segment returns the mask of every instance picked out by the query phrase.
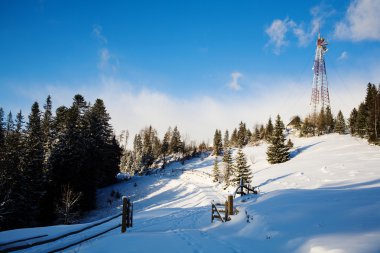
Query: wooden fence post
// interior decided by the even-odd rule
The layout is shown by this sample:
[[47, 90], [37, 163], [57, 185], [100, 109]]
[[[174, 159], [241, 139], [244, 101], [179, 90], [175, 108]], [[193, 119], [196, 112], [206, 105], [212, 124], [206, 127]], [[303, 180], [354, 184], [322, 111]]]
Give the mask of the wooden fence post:
[[122, 199], [123, 204], [122, 215], [122, 221], [121, 232], [124, 233], [126, 232], [127, 222], [127, 216], [128, 210], [127, 203], [128, 205], [128, 200], [126, 196], [123, 196]]
[[229, 215], [233, 215], [233, 195], [228, 195], [228, 213]]

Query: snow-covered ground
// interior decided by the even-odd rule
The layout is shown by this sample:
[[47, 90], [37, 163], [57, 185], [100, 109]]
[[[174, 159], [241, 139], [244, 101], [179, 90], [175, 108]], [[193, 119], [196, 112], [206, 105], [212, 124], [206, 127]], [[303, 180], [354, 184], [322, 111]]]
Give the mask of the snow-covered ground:
[[[82, 222], [92, 222], [119, 213], [121, 200], [107, 201], [110, 197], [110, 192], [114, 190], [130, 197], [134, 203], [134, 227], [129, 229], [126, 234], [121, 234], [119, 228], [97, 238], [67, 250], [69, 252], [193, 252], [219, 252], [308, 252], [312, 253], [327, 252], [331, 253], [352, 252], [380, 252], [380, 147], [370, 146], [363, 140], [347, 136], [332, 134], [319, 137], [307, 138], [291, 138], [295, 145], [291, 160], [283, 164], [271, 165], [266, 162], [266, 145], [244, 149], [254, 175], [252, 183], [260, 188], [260, 194], [236, 198], [235, 203], [239, 211], [238, 215], [232, 216], [232, 220], [226, 223], [215, 221], [211, 224], [211, 201], [224, 202], [226, 198], [234, 189], [223, 189], [223, 185], [213, 183], [210, 175], [213, 167], [214, 157], [198, 158], [187, 161], [183, 166], [179, 163], [174, 163], [161, 173], [142, 177], [135, 177], [128, 181], [100, 190], [98, 196], [98, 209], [88, 214]], [[34, 235], [46, 234], [51, 237], [82, 225], [14, 230], [0, 233], [0, 243]], [[45, 244], [27, 251], [31, 252], [42, 252], [50, 250]], [[103, 227], [117, 224], [118, 219]], [[89, 228], [87, 234], [96, 233]], [[66, 243], [59, 241], [54, 245]]]

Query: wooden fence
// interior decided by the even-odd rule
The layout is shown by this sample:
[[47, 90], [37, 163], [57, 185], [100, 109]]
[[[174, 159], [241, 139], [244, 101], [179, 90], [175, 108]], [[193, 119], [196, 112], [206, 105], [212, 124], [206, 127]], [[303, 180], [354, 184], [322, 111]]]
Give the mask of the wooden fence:
[[122, 218], [121, 231], [122, 233], [126, 232], [126, 228], [133, 227], [133, 204], [127, 197], [123, 196], [122, 201], [123, 201]]

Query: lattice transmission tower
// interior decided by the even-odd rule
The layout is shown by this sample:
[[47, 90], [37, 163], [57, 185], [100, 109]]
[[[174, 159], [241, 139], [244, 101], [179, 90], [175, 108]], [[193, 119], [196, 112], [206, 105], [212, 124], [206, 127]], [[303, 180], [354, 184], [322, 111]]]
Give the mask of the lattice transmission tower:
[[329, 94], [328, 85], [324, 55], [328, 51], [327, 47], [328, 43], [320, 35], [318, 32], [318, 37], [316, 45], [317, 45], [316, 50], [314, 64], [313, 69], [314, 73], [312, 90], [311, 101], [310, 106], [311, 104], [311, 115], [314, 120], [316, 117], [323, 107], [324, 110], [328, 106], [330, 106], [330, 101]]

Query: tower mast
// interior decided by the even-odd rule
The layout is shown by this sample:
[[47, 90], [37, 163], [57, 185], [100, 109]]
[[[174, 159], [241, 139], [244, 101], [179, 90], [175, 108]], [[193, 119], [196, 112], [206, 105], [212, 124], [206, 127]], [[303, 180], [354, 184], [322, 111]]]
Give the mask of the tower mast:
[[324, 55], [328, 51], [327, 46], [328, 44], [323, 37], [322, 38], [319, 31], [316, 46], [316, 50], [313, 69], [314, 71], [312, 91], [310, 106], [311, 104], [311, 118], [315, 121], [318, 114], [322, 108], [326, 110], [326, 107], [330, 106], [330, 100], [329, 96], [328, 85]]

